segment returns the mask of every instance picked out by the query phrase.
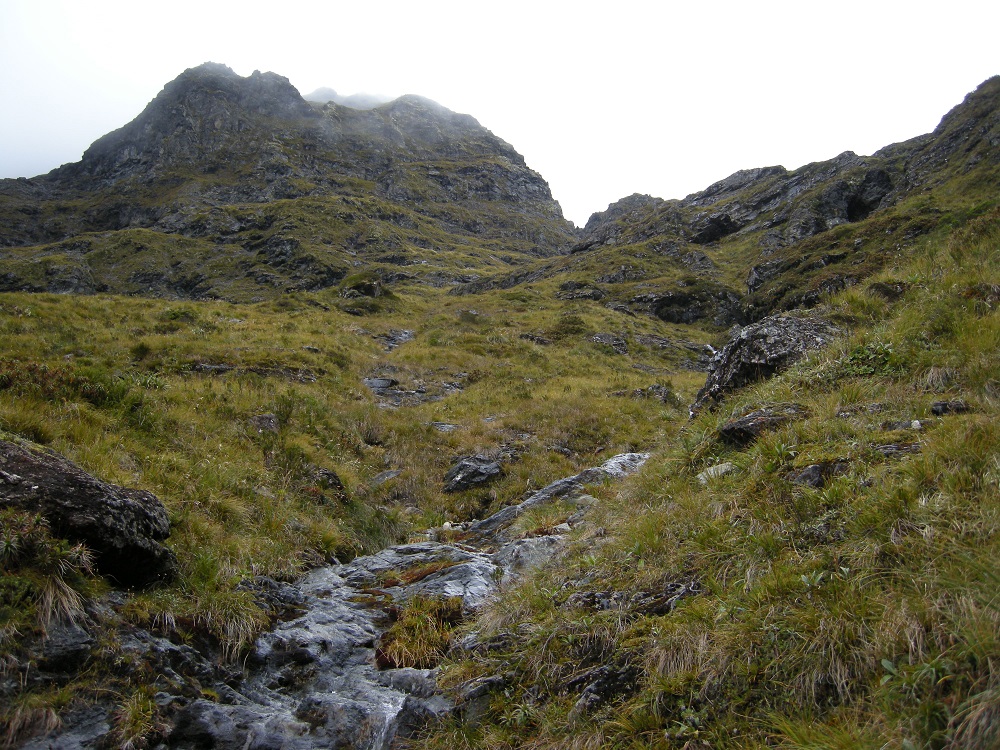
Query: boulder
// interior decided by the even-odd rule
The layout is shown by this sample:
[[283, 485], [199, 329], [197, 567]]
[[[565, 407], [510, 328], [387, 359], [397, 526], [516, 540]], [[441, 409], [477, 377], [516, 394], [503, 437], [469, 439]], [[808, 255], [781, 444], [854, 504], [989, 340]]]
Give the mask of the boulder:
[[798, 316], [790, 314], [778, 314], [742, 328], [721, 351], [713, 361], [705, 384], [699, 392], [691, 409], [692, 416], [706, 405], [716, 403], [728, 393], [747, 384], [772, 376], [800, 359], [808, 352], [828, 345], [840, 333], [839, 329], [826, 321], [814, 316]]
[[31, 445], [0, 441], [0, 507], [10, 507], [41, 514], [48, 522], [56, 535], [85, 544], [96, 553], [96, 566], [100, 572], [127, 586], [140, 586], [173, 578], [177, 571], [177, 557], [160, 542], [169, 536], [169, 523], [166, 510], [160, 501], [149, 492], [124, 488], [101, 481], [58, 454]]
[[500, 462], [481, 455], [460, 457], [444, 477], [444, 492], [449, 493], [463, 491], [485, 484], [498, 476], [501, 472]]
[[809, 486], [818, 489], [823, 488], [832, 478], [843, 474], [848, 470], [849, 466], [845, 461], [827, 461], [810, 465], [790, 473], [787, 478], [791, 483]]
[[719, 437], [726, 442], [741, 447], [749, 445], [764, 433], [773, 430], [790, 421], [806, 417], [806, 409], [796, 404], [781, 404], [768, 406], [727, 422], [719, 429]]

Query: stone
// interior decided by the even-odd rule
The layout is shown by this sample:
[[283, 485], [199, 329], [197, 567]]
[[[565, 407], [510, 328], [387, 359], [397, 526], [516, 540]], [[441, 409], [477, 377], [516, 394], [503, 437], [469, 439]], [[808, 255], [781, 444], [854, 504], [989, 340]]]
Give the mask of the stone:
[[901, 420], [899, 421], [892, 421], [886, 422], [881, 425], [882, 429], [887, 431], [906, 430], [922, 430], [922, 423], [918, 420]]
[[97, 570], [126, 586], [140, 586], [172, 579], [177, 571], [177, 561], [173, 552], [161, 543], [169, 536], [169, 521], [164, 505], [151, 493], [110, 484], [96, 478], [58, 454], [29, 444], [0, 441], [0, 468], [7, 478], [0, 486], [0, 507], [10, 507], [41, 514], [48, 522], [54, 534], [76, 542], [82, 542], [94, 552]]
[[78, 624], [74, 622], [61, 622], [49, 628], [44, 641], [42, 651], [42, 657], [39, 663], [39, 668], [48, 672], [64, 672], [77, 669], [87, 660], [95, 643], [90, 633]]
[[463, 491], [484, 485], [500, 475], [501, 469], [499, 462], [482, 455], [460, 457], [446, 474], [444, 478], [444, 492], [450, 493]]
[[250, 419], [251, 424], [256, 428], [259, 434], [268, 433], [277, 434], [279, 431], [279, 420], [275, 414], [270, 413], [252, 416]]
[[830, 479], [847, 471], [848, 467], [847, 463], [842, 461], [829, 461], [807, 466], [799, 470], [791, 472], [787, 478], [790, 482], [820, 489], [826, 485]]
[[608, 702], [624, 698], [634, 693], [640, 686], [642, 671], [639, 667], [632, 665], [603, 665], [592, 669], [571, 680], [566, 686], [569, 691], [579, 690], [582, 685], [580, 697], [569, 712], [568, 719], [573, 724]]
[[388, 470], [381, 472], [371, 479], [371, 486], [378, 486], [387, 482], [401, 475], [403, 471], [396, 469], [392, 470]]
[[27, 740], [17, 746], [22, 750], [92, 750], [105, 747], [104, 741], [111, 729], [111, 710], [107, 706], [96, 705], [78, 708], [71, 708], [60, 711], [60, 724], [57, 730]]
[[719, 436], [723, 441], [739, 447], [746, 447], [766, 432], [774, 430], [790, 421], [804, 418], [808, 414], [804, 408], [796, 404], [782, 404], [768, 406], [727, 422], [719, 430]]
[[970, 411], [970, 407], [965, 401], [959, 400], [953, 400], [949, 401], [938, 401], [931, 404], [931, 412], [936, 416], [943, 416], [951, 414], [958, 414]]
[[512, 682], [513, 675], [498, 675], [479, 677], [462, 684], [457, 691], [457, 709], [464, 723], [469, 726], [476, 726], [488, 710], [493, 693], [502, 689]]
[[628, 355], [628, 347], [626, 341], [621, 337], [617, 335], [609, 333], [600, 333], [593, 336], [591, 340], [596, 343], [609, 347], [618, 354], [623, 355]]
[[889, 443], [891, 444], [876, 445], [873, 449], [887, 458], [893, 458], [911, 454], [919, 453], [921, 449], [919, 443]]
[[701, 472], [697, 475], [697, 479], [701, 484], [706, 485], [713, 479], [723, 476], [735, 470], [736, 466], [730, 462], [724, 462], [710, 467]]
[[638, 471], [651, 455], [647, 453], [625, 453], [611, 458], [599, 467], [591, 468], [572, 476], [557, 480], [537, 491], [521, 503], [503, 508], [490, 516], [472, 524], [470, 532], [479, 536], [494, 534], [501, 528], [508, 525], [530, 508], [549, 503], [559, 498], [576, 496], [581, 494], [584, 485], [612, 479], [623, 478]]
[[808, 352], [829, 345], [841, 331], [834, 326], [818, 317], [780, 314], [742, 328], [718, 354], [711, 364], [707, 379], [691, 407], [692, 416], [708, 405], [716, 404], [735, 389], [772, 376], [799, 360]]

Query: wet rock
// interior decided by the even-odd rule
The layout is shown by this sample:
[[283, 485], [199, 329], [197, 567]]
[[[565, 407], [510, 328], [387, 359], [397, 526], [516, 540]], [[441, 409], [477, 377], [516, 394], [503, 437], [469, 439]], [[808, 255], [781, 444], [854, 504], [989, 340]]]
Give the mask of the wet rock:
[[279, 748], [291, 750], [305, 750], [314, 746], [305, 735], [309, 732], [309, 724], [296, 720], [288, 714], [276, 714], [260, 710], [254, 706], [232, 705], [220, 705], [204, 699], [198, 699], [180, 711], [169, 737], [170, 746], [176, 748], [212, 748], [216, 750], [269, 750]]
[[783, 314], [768, 317], [758, 323], [743, 327], [719, 353], [713, 362], [704, 386], [699, 392], [691, 409], [692, 415], [705, 406], [718, 402], [728, 393], [747, 384], [770, 377], [802, 358], [807, 352], [829, 345], [840, 332], [835, 326], [817, 317]]
[[500, 475], [501, 469], [499, 462], [482, 455], [461, 457], [445, 475], [443, 492], [449, 493], [462, 491], [484, 485]]
[[298, 588], [292, 584], [285, 582], [280, 582], [266, 576], [257, 576], [241, 581], [237, 586], [237, 590], [250, 591], [253, 595], [258, 605], [273, 618], [288, 617], [292, 613], [301, 609], [306, 604], [306, 598]]
[[148, 492], [120, 487], [99, 480], [58, 454], [31, 445], [0, 441], [0, 470], [4, 471], [0, 507], [12, 507], [43, 515], [56, 535], [85, 544], [96, 553], [96, 564], [99, 571], [128, 586], [140, 586], [173, 578], [177, 570], [177, 562], [173, 552], [160, 543], [169, 536], [169, 522], [165, 508], [155, 496]]
[[804, 418], [808, 414], [804, 408], [796, 404], [771, 405], [729, 421], [719, 429], [719, 436], [723, 441], [739, 447], [746, 447], [766, 432], [774, 430], [790, 421]]
[[71, 709], [60, 712], [60, 725], [58, 729], [50, 733], [32, 738], [17, 746], [22, 750], [97, 750], [106, 746], [103, 741], [110, 731], [110, 711], [108, 707], [98, 705], [77, 709]]
[[460, 548], [452, 545], [433, 542], [421, 542], [391, 547], [374, 554], [359, 558], [332, 571], [353, 587], [360, 589], [379, 587], [396, 599], [404, 601], [418, 595], [428, 597], [462, 597], [465, 610], [477, 608], [498, 589], [495, 577], [498, 573], [497, 567], [488, 555]]
[[49, 628], [42, 650], [42, 657], [39, 663], [39, 668], [48, 672], [63, 672], [79, 668], [89, 657], [95, 642], [90, 633], [75, 622], [62, 622]]
[[259, 434], [268, 433], [278, 434], [279, 430], [279, 422], [277, 416], [271, 413], [267, 414], [256, 415], [250, 418], [250, 422]]
[[649, 453], [627, 453], [613, 457], [599, 467], [588, 469], [578, 474], [555, 481], [534, 493], [520, 504], [505, 507], [487, 518], [473, 523], [469, 531], [476, 535], [493, 534], [499, 529], [510, 524], [523, 513], [531, 508], [551, 502], [559, 498], [581, 494], [584, 485], [614, 478], [622, 478], [638, 471], [649, 457]]

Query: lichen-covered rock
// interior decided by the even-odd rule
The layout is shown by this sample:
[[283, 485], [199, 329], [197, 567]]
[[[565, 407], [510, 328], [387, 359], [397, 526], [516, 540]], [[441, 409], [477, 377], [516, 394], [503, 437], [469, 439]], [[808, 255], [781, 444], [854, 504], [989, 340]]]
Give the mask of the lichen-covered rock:
[[743, 386], [772, 376], [800, 359], [808, 352], [829, 345], [841, 331], [837, 327], [819, 317], [779, 314], [742, 328], [714, 359], [705, 384], [691, 407], [692, 416], [705, 406], [718, 402], [728, 393]]
[[86, 545], [95, 552], [97, 569], [124, 585], [137, 586], [170, 579], [177, 573], [177, 561], [172, 551], [161, 543], [169, 536], [169, 522], [166, 510], [160, 501], [149, 492], [121, 487], [101, 481], [58, 454], [32, 445], [0, 441], [0, 507], [12, 507], [41, 514], [47, 520], [55, 534]]

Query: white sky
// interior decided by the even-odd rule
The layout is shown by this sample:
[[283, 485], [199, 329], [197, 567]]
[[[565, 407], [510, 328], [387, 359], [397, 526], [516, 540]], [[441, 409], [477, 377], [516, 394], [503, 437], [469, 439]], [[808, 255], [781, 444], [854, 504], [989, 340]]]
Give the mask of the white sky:
[[678, 199], [740, 169], [779, 163], [790, 169], [849, 150], [862, 154], [932, 130], [943, 115], [986, 78], [1000, 73], [1000, 3], [995, 0], [840, 0], [673, 2], [508, 0], [501, 2], [414, 0], [236, 1], [0, 0], [0, 177], [33, 176], [78, 159], [93, 140], [133, 119], [165, 84], [187, 68], [209, 60], [226, 64], [242, 75], [269, 70], [288, 77], [303, 94], [327, 85], [342, 93], [420, 94], [474, 117], [524, 155], [529, 166], [544, 175], [567, 217], [579, 225], [611, 202], [635, 192]]

